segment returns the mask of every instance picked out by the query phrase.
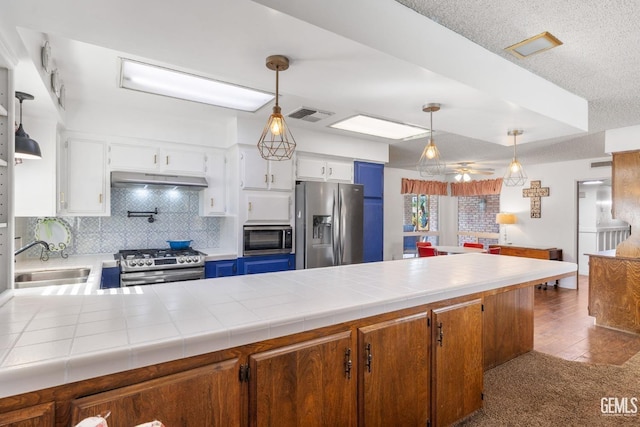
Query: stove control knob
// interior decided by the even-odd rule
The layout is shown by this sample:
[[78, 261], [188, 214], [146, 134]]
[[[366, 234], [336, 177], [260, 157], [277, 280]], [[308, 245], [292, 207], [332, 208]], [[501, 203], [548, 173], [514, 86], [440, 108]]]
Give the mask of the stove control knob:
[[191, 263], [192, 261], [193, 260], [189, 257], [185, 257], [185, 261], [188, 263]]
[[180, 257], [179, 259], [178, 257], [178, 263], [183, 263], [185, 262], [185, 258], [184, 257]]
[[153, 261], [151, 259], [147, 259], [149, 260], [146, 260], [145, 264], [148, 266], [149, 266], [153, 265]]
[[198, 261], [197, 258], [198, 257], [192, 256], [190, 259], [190, 261], [196, 263]]

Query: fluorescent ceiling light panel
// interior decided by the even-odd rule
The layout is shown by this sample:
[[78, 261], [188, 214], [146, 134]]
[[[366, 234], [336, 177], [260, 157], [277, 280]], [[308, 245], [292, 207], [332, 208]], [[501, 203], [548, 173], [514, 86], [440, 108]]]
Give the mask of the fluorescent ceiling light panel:
[[535, 36], [510, 46], [505, 49], [520, 59], [525, 58], [534, 54], [542, 52], [563, 44], [560, 40], [548, 32], [544, 32]]
[[601, 180], [594, 180], [590, 181], [585, 181], [581, 183], [584, 185], [596, 185], [603, 184], [603, 181]]
[[222, 107], [251, 112], [256, 111], [274, 99], [274, 95], [264, 92], [169, 69], [126, 59], [122, 59], [121, 66], [120, 87], [165, 96]]
[[391, 139], [398, 140], [412, 138], [430, 133], [428, 129], [418, 127], [362, 115], [358, 115], [333, 124], [329, 126], [333, 128]]

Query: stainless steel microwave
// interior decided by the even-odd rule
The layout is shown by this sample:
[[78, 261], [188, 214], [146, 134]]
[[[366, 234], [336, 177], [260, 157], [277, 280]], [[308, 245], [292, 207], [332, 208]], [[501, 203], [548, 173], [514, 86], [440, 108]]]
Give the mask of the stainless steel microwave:
[[292, 227], [288, 225], [252, 225], [250, 226], [244, 226], [243, 251], [243, 255], [247, 256], [256, 255], [281, 254], [287, 254], [292, 252]]

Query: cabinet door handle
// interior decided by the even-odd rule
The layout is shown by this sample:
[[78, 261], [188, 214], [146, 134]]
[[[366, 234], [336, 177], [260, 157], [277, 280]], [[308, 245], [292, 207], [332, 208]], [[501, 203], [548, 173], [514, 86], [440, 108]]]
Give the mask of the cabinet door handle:
[[62, 206], [65, 202], [64, 196], [64, 192], [60, 192], [60, 203]]
[[265, 174], [265, 181], [263, 182], [268, 183], [268, 174]]
[[102, 204], [103, 200], [103, 195], [101, 192], [99, 195], [99, 203]]
[[438, 326], [438, 331], [439, 329], [438, 336], [437, 340], [442, 348], [443, 345], [443, 334], [444, 336], [443, 329], [443, 324], [440, 322]]
[[271, 174], [271, 183], [274, 183], [274, 176], [275, 175]]
[[325, 169], [324, 165], [321, 169], [321, 174], [324, 175], [325, 173]]
[[344, 365], [345, 375], [347, 379], [351, 379], [352, 362], [351, 357], [351, 350], [352, 349], [348, 348], [345, 350]]
[[166, 159], [166, 165], [169, 165], [169, 157], [167, 154]]
[[371, 372], [372, 359], [373, 357], [371, 351], [371, 344], [369, 343], [370, 344], [366, 344], [365, 348], [366, 356], [366, 365], [365, 363], [368, 372]]
[[158, 155], [154, 154], [153, 161], [154, 164], [157, 164], [157, 156]]
[[210, 207], [213, 207], [214, 205], [214, 198], [211, 198], [210, 201]]
[[248, 211], [251, 211], [252, 209], [252, 202], [249, 202], [248, 205]]
[[332, 175], [332, 169], [330, 166], [329, 171], [329, 175]]

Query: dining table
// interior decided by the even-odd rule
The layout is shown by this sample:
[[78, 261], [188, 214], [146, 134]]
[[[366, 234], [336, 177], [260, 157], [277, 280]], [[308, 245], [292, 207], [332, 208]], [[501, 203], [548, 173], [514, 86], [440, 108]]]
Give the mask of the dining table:
[[439, 254], [453, 254], [476, 253], [485, 253], [488, 251], [483, 248], [468, 247], [462, 246], [458, 246], [450, 245], [452, 246], [444, 245], [433, 246]]

